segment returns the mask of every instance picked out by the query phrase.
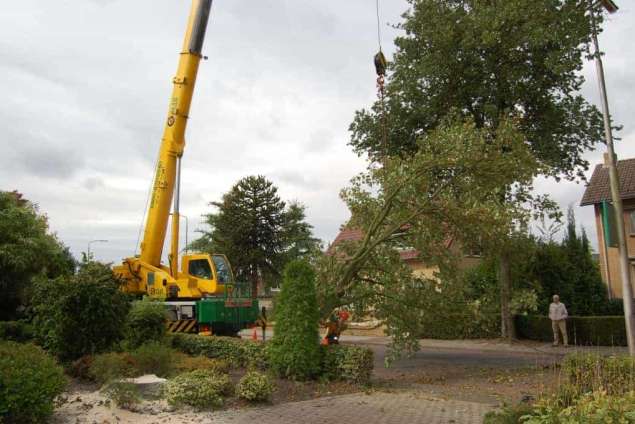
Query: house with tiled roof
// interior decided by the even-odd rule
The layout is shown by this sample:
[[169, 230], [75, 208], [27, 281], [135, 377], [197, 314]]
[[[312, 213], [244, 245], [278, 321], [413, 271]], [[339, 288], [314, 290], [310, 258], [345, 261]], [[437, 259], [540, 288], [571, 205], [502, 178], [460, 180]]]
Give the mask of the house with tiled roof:
[[[615, 218], [611, 202], [611, 198], [608, 169], [600, 163], [595, 169], [583, 195], [580, 206], [594, 206], [596, 228], [599, 251], [599, 261], [602, 278], [607, 285], [609, 296], [613, 298], [622, 298], [619, 257], [615, 227]], [[627, 239], [628, 254], [630, 262], [631, 282], [635, 282], [635, 166], [635, 159], [619, 160], [617, 165], [620, 187], [620, 194], [623, 201], [624, 214], [621, 218], [623, 221]]]
[[[412, 270], [414, 274], [427, 278], [433, 278], [438, 269], [436, 266], [431, 266], [424, 261], [424, 255], [415, 249], [407, 248], [399, 251], [400, 257]], [[464, 252], [457, 241], [452, 238], [445, 239], [445, 247], [460, 255], [461, 259], [458, 263], [458, 267], [462, 270], [468, 269], [475, 266], [480, 263], [481, 259], [479, 252]], [[344, 227], [340, 231], [327, 251], [327, 254], [333, 252], [334, 247], [343, 242], [350, 241], [361, 241], [363, 237], [363, 233], [360, 229]]]

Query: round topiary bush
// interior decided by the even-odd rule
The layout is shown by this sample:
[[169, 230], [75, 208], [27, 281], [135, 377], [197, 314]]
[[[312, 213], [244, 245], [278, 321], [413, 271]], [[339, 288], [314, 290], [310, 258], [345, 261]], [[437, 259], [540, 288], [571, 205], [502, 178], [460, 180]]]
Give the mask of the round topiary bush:
[[251, 371], [244, 375], [240, 380], [237, 386], [236, 391], [238, 397], [255, 402], [260, 402], [269, 400], [274, 390], [274, 386], [269, 376], [257, 371]]
[[222, 406], [224, 396], [231, 394], [233, 388], [228, 374], [221, 374], [213, 370], [196, 370], [182, 374], [168, 381], [164, 387], [164, 395], [169, 404], [175, 406], [188, 405], [200, 409], [207, 409], [216, 408]]
[[318, 326], [319, 314], [315, 285], [315, 274], [311, 266], [303, 261], [293, 261], [285, 267], [284, 277], [276, 308], [276, 326], [274, 336], [267, 349], [267, 353], [271, 369], [281, 376], [298, 380], [305, 380], [319, 375], [321, 367], [321, 357]]
[[125, 331], [125, 339], [126, 347], [130, 349], [135, 349], [144, 344], [151, 342], [160, 342], [164, 340], [166, 333], [166, 327], [167, 313], [164, 305], [160, 303], [148, 300], [134, 301], [127, 317]]
[[21, 344], [13, 342], [0, 342], [0, 422], [15, 423], [37, 423], [44, 422], [53, 412], [55, 398], [62, 393], [67, 383], [62, 368], [39, 348], [30, 344]]

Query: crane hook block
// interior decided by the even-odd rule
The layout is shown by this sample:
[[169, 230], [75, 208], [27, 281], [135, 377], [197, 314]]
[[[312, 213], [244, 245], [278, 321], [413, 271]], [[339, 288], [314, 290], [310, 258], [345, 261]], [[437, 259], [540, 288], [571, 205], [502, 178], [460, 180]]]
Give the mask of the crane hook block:
[[380, 76], [385, 76], [386, 74], [387, 62], [385, 57], [382, 51], [380, 50], [374, 57], [374, 63], [377, 75]]

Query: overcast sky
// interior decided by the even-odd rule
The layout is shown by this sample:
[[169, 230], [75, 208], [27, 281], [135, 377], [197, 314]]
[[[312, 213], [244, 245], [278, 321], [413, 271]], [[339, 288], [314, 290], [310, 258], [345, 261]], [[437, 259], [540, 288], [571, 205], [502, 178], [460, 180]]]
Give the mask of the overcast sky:
[[[51, 228], [78, 256], [92, 239], [106, 239], [110, 242], [91, 246], [99, 260], [116, 261], [134, 252], [164, 121], [190, 3], [186, 0], [23, 0], [5, 5], [0, 16], [0, 116], [4, 122], [0, 161], [0, 190], [19, 190], [48, 214]], [[330, 242], [349, 215], [337, 192], [366, 165], [350, 151], [347, 129], [355, 110], [370, 104], [376, 95], [372, 57], [377, 49], [375, 0], [215, 0], [204, 49], [209, 60], [202, 63], [190, 115], [183, 166], [182, 212], [190, 218], [190, 241], [210, 201], [219, 199], [240, 177], [263, 173], [279, 187], [282, 199], [300, 201], [307, 206], [308, 219], [319, 238]], [[620, 12], [610, 18], [600, 41], [606, 53], [605, 63], [610, 104], [616, 120], [625, 126], [617, 150], [620, 157], [635, 157], [635, 125], [633, 121], [635, 90], [635, 6], [624, 0]], [[574, 203], [577, 217], [595, 241], [592, 207], [577, 208], [584, 188], [581, 184], [539, 181], [536, 189], [549, 193], [564, 207]], [[385, 24], [398, 22], [408, 3], [403, 0], [382, 1], [383, 46], [390, 55], [396, 31]], [[584, 94], [595, 103], [598, 97], [593, 64], [587, 64]], [[593, 166], [600, 161], [602, 151], [586, 154]]]

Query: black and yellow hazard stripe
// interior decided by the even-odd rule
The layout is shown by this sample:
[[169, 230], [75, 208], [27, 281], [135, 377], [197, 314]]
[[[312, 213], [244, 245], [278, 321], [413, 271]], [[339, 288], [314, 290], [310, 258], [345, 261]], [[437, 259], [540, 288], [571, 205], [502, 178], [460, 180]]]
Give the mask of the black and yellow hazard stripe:
[[188, 320], [180, 320], [172, 321], [168, 322], [167, 327], [168, 332], [173, 333], [190, 333], [195, 332], [196, 320], [192, 319]]

